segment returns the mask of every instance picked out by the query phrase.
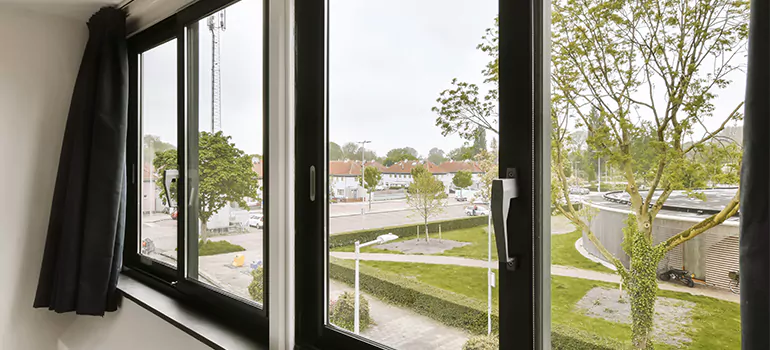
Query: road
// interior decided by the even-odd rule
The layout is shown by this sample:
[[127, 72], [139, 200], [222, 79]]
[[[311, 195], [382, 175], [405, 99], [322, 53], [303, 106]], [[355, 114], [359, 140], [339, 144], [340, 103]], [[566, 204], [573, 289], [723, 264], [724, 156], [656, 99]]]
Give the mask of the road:
[[[395, 211], [368, 213], [361, 215], [350, 215], [331, 217], [329, 220], [330, 234], [366, 229], [409, 224], [418, 224], [424, 222], [423, 218], [412, 211], [403, 209]], [[443, 220], [466, 217], [464, 210], [464, 205], [451, 205], [446, 207], [444, 212], [434, 217], [429, 221]]]

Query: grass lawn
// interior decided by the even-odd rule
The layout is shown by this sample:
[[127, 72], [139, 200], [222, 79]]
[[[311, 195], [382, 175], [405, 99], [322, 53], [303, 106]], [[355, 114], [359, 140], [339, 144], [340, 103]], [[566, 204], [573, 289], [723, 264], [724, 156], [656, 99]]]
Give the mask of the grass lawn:
[[[584, 257], [575, 249], [574, 243], [582, 235], [578, 229], [570, 233], [551, 236], [551, 259], [553, 265], [561, 265], [610, 273], [614, 271]], [[449, 250], [439, 255], [463, 257], [482, 260], [487, 260], [488, 248], [488, 239], [486, 225], [465, 229], [455, 230], [442, 233], [442, 238], [456, 241], [472, 243], [469, 245]], [[361, 252], [370, 253], [380, 253], [403, 254], [399, 251], [382, 249], [375, 245], [361, 248]], [[344, 246], [332, 249], [332, 251], [347, 252], [354, 252], [354, 246]], [[497, 260], [497, 253], [493, 236], [492, 258]], [[431, 234], [431, 239], [438, 239], [438, 234]], [[412, 238], [400, 239], [395, 242], [407, 240]]]
[[[740, 313], [739, 304], [706, 297], [667, 291], [658, 291], [660, 296], [690, 301], [696, 304], [692, 316], [692, 323], [688, 335], [693, 341], [685, 347], [695, 349], [740, 349]], [[553, 324], [562, 324], [609, 338], [629, 343], [631, 335], [630, 325], [621, 324], [586, 316], [574, 307], [575, 303], [583, 297], [589, 289], [600, 286], [616, 289], [617, 285], [594, 281], [568, 277], [552, 276], [551, 315]], [[467, 267], [424, 264], [366, 261], [360, 263], [368, 266], [400, 274], [405, 277], [415, 279], [420, 282], [451, 291], [482, 301], [487, 301], [486, 277], [487, 269]], [[493, 289], [493, 306], [497, 308], [497, 289]], [[657, 343], [657, 349], [672, 349], [672, 347]]]
[[570, 266], [578, 268], [592, 270], [601, 272], [612, 273], [612, 270], [599, 263], [594, 262], [581, 255], [574, 246], [576, 240], [580, 238], [582, 234], [579, 229], [570, 233], [555, 235], [551, 235], [551, 263], [554, 265]]

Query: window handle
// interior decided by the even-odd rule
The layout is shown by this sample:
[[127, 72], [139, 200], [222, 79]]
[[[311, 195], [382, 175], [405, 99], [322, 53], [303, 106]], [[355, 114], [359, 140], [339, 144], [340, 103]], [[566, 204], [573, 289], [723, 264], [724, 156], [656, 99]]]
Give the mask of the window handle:
[[315, 201], [316, 193], [316, 183], [315, 179], [316, 177], [316, 173], [315, 166], [310, 165], [310, 201], [313, 202]]

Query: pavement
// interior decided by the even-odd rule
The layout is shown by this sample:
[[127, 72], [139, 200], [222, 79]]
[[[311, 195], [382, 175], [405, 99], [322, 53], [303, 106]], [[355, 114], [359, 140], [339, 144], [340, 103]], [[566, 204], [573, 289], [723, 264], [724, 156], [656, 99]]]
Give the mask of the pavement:
[[[430, 264], [451, 265], [481, 268], [488, 268], [487, 261], [467, 258], [446, 256], [425, 255], [388, 254], [374, 253], [359, 253], [360, 260]], [[739, 295], [731, 292], [705, 286], [698, 285], [692, 288], [672, 283], [662, 281], [658, 283], [660, 289], [665, 290], [686, 293], [694, 295], [706, 296], [714, 298], [739, 303]], [[621, 280], [619, 275], [559, 265], [551, 265], [551, 275], [578, 278], [619, 284]], [[345, 252], [330, 252], [330, 256], [342, 259], [352, 260], [355, 259], [355, 253]], [[498, 263], [494, 262], [492, 268], [497, 268]]]
[[[361, 293], [369, 302], [371, 316], [375, 324], [364, 331], [360, 334], [367, 338], [396, 349], [413, 350], [435, 349], [440, 350], [460, 350], [470, 336], [468, 332], [457, 328], [446, 326], [434, 320], [404, 308], [397, 307], [382, 301], [366, 293]], [[354, 292], [353, 288], [335, 280], [329, 280], [329, 296], [331, 300], [335, 300], [344, 292]]]

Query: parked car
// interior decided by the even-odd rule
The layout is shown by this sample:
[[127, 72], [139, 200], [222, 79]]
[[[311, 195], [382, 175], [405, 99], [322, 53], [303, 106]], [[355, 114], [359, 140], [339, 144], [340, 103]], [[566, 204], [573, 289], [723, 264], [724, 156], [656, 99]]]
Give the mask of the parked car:
[[264, 216], [261, 214], [252, 214], [249, 219], [248, 221], [248, 225], [252, 227], [255, 227], [259, 229], [262, 229], [264, 224]]
[[472, 206], [469, 206], [464, 209], [466, 215], [469, 216], [482, 216], [489, 215], [489, 210], [486, 208], [476, 205]]
[[570, 194], [579, 195], [588, 195], [590, 192], [590, 190], [586, 188], [574, 186], [572, 187], [570, 187], [569, 192]]
[[468, 199], [469, 198], [458, 196], [455, 197], [456, 201], [467, 201]]

